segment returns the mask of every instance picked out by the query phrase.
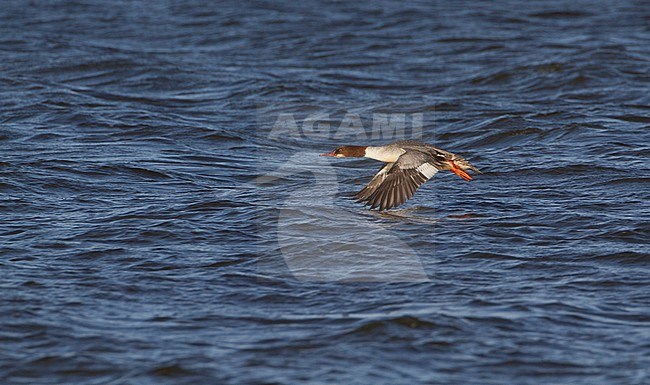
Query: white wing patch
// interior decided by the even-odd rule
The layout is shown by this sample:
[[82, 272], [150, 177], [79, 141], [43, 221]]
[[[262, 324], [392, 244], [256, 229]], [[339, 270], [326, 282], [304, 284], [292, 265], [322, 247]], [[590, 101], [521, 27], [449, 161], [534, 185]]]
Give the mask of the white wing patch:
[[438, 171], [438, 169], [434, 166], [430, 164], [425, 162], [416, 168], [417, 171], [423, 175], [428, 179], [434, 176]]

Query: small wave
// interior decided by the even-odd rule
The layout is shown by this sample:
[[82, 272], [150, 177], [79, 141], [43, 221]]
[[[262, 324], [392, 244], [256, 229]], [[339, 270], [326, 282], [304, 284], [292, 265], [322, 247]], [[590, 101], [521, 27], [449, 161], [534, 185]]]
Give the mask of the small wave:
[[645, 186], [650, 185], [650, 178], [644, 177], [631, 177], [629, 178], [622, 178], [612, 179], [602, 182], [595, 183], [589, 186], [591, 187], [615, 185], [641, 184]]
[[650, 123], [650, 117], [646, 116], [634, 115], [613, 115], [611, 116], [607, 116], [610, 118], [628, 122], [641, 123]]
[[646, 253], [635, 252], [629, 251], [623, 251], [621, 252], [598, 255], [592, 257], [589, 259], [608, 262], [608, 261], [620, 263], [625, 264], [645, 264], [650, 262], [650, 254]]
[[348, 334], [364, 334], [373, 333], [394, 327], [412, 329], [434, 329], [440, 327], [441, 325], [412, 316], [402, 316], [398, 317], [381, 320], [366, 321]]
[[172, 363], [174, 364], [169, 364], [158, 366], [150, 371], [150, 373], [156, 376], [161, 377], [172, 377], [170, 378], [179, 377], [184, 377], [198, 374], [190, 370], [177, 363]]
[[510, 255], [504, 254], [500, 254], [481, 252], [473, 252], [462, 256], [465, 258], [490, 259], [488, 260], [522, 260], [522, 257], [517, 257]]
[[576, 11], [548, 11], [546, 12], [541, 12], [529, 14], [529, 16], [534, 18], [549, 19], [569, 19], [582, 18], [587, 17], [594, 16], [594, 14], [588, 12]]
[[128, 174], [142, 178], [152, 180], [150, 179], [156, 180], [171, 179], [172, 177], [164, 172], [147, 168], [135, 166], [123, 165], [107, 165], [99, 167], [100, 170], [105, 171], [111, 173]]

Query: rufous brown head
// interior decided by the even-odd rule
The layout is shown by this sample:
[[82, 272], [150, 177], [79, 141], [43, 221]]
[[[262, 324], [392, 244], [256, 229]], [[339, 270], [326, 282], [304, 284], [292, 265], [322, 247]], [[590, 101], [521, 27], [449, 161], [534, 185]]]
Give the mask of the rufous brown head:
[[342, 146], [329, 153], [321, 154], [321, 156], [342, 157], [365, 157], [365, 151], [367, 146]]

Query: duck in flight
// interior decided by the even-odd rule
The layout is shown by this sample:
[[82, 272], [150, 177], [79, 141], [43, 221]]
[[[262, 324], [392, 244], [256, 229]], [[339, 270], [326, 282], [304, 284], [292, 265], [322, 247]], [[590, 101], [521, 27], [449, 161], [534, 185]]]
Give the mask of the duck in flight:
[[429, 144], [417, 141], [405, 140], [381, 146], [342, 146], [329, 153], [322, 154], [322, 156], [341, 157], [364, 157], [386, 162], [380, 170], [364, 188], [355, 195], [357, 202], [363, 202], [372, 209], [377, 208], [381, 211], [401, 205], [413, 196], [417, 188], [435, 175], [439, 171], [448, 170], [456, 174], [466, 181], [473, 179], [465, 170], [471, 170], [480, 174], [480, 171], [461, 156], [437, 148]]

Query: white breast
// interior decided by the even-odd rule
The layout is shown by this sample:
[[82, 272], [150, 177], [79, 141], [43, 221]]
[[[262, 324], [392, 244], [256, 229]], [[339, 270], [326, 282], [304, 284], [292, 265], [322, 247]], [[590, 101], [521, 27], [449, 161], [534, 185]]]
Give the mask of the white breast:
[[403, 149], [399, 148], [374, 147], [368, 146], [365, 151], [365, 157], [373, 159], [384, 162], [396, 162], [399, 157], [405, 152]]

